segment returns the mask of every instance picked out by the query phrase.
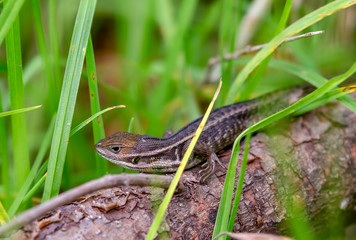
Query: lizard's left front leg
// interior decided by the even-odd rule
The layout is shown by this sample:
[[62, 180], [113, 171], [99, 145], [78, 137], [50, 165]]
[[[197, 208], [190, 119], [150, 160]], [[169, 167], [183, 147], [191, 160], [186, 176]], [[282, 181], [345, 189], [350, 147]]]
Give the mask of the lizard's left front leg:
[[[206, 180], [214, 173], [215, 169], [216, 162], [220, 163], [219, 159], [215, 153], [208, 145], [203, 142], [199, 141], [198, 140], [194, 148], [193, 153], [199, 155], [205, 159], [207, 159], [206, 163], [202, 164], [202, 168], [199, 172], [200, 176], [200, 182], [202, 183], [206, 183]], [[190, 143], [190, 141], [189, 141], [184, 144], [182, 152], [184, 154], [186, 151]]]

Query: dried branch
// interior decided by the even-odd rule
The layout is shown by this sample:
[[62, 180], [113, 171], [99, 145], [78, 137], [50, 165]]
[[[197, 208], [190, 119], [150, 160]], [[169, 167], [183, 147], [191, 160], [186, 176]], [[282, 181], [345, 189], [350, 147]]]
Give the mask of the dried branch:
[[255, 233], [234, 233], [224, 232], [226, 233], [222, 233], [216, 236], [213, 240], [215, 240], [222, 236], [226, 235], [232, 238], [232, 239], [245, 240], [291, 240], [291, 238], [283, 236], [273, 235], [274, 234]]
[[[60, 206], [64, 205], [73, 201], [86, 194], [94, 192], [103, 189], [115, 187], [120, 186], [153, 186], [167, 189], [171, 183], [172, 177], [170, 176], [146, 174], [121, 174], [119, 175], [107, 175], [101, 178], [90, 181], [61, 194], [47, 202], [43, 203], [24, 212], [19, 215], [12, 220], [7, 224], [0, 227], [0, 236], [2, 236], [9, 232], [27, 224], [33, 221], [48, 212]], [[178, 191], [182, 191], [184, 187], [181, 181], [178, 186]]]
[[[266, 43], [264, 44], [252, 46], [247, 46], [244, 48], [232, 53], [228, 54], [225, 55], [223, 59], [227, 61], [239, 58], [241, 55], [258, 51], [259, 50], [266, 46], [269, 43]], [[313, 31], [315, 32], [310, 32], [300, 35], [295, 36], [285, 39], [282, 43], [288, 42], [300, 39], [301, 38], [309, 37], [320, 34], [324, 33], [324, 31]], [[208, 62], [208, 69], [212, 67], [214, 66], [212, 65], [218, 64], [221, 60], [221, 58], [219, 57], [212, 57], [214, 58], [210, 58]]]

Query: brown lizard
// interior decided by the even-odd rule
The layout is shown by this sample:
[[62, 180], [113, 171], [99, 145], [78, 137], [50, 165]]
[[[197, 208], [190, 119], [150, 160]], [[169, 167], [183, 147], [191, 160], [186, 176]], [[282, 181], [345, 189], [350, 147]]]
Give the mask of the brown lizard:
[[[305, 88], [294, 88], [280, 91], [251, 100], [237, 103], [219, 108], [212, 111], [204, 128], [197, 142], [186, 167], [188, 169], [193, 167], [204, 161], [206, 161], [199, 173], [201, 177], [200, 180], [203, 184], [215, 172], [215, 162], [220, 163], [216, 153], [217, 152], [232, 144], [236, 138], [243, 130], [247, 128], [250, 122], [255, 122], [299, 99], [306, 92]], [[167, 131], [162, 138], [125, 132], [117, 132], [106, 138], [99, 141], [96, 145], [96, 150], [101, 156], [110, 161], [125, 168], [142, 172], [175, 172], [180, 164], [182, 158], [201, 121], [201, 117], [183, 127], [174, 134]]]

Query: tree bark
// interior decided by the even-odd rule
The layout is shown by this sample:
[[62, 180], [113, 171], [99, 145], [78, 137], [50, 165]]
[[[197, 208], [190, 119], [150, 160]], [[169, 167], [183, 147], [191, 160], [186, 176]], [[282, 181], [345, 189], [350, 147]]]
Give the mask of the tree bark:
[[[288, 119], [279, 122], [252, 137], [242, 196], [233, 232], [261, 232], [283, 234], [289, 234], [290, 224], [299, 216], [309, 221], [307, 226], [318, 236], [333, 234], [340, 237], [344, 234], [345, 226], [350, 219], [355, 221], [356, 199], [356, 114], [335, 101], [297, 118]], [[165, 193], [163, 189], [151, 187], [118, 187], [89, 194], [81, 199], [56, 209], [18, 231], [13, 237], [18, 238], [49, 239], [143, 239], [151, 224], [155, 213]], [[199, 166], [183, 173], [185, 190], [174, 195], [158, 233], [160, 238], [185, 239], [211, 239], [226, 171], [217, 164], [216, 174], [211, 177], [206, 185], [199, 184]], [[221, 162], [227, 167], [232, 149], [227, 149], [219, 154]], [[324, 230], [331, 227], [335, 229], [332, 233]]]

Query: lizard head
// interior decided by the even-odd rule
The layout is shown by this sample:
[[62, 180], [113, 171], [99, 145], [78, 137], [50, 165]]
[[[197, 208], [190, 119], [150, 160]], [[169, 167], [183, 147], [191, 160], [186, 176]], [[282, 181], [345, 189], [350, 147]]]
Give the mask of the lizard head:
[[175, 159], [177, 152], [177, 148], [171, 149], [169, 146], [161, 149], [157, 146], [162, 146], [161, 139], [156, 138], [148, 135], [142, 135], [124, 132], [117, 132], [112, 135], [99, 141], [95, 146], [97, 153], [106, 159], [116, 164], [125, 168], [145, 172], [171, 172], [176, 170], [180, 163], [180, 161], [172, 161], [171, 158]]
[[117, 161], [121, 159], [125, 156], [125, 154], [129, 153], [138, 141], [141, 135], [137, 134], [130, 133], [124, 132], [116, 132], [108, 137], [101, 140], [95, 145], [96, 151], [103, 157], [111, 161]]

